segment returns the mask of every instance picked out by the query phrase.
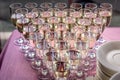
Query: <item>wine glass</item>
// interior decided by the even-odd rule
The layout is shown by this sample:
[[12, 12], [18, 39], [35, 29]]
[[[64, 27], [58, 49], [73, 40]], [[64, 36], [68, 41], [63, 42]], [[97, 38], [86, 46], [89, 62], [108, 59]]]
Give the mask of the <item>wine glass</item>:
[[112, 4], [108, 3], [101, 3], [100, 6], [100, 8], [102, 8], [99, 13], [100, 16], [105, 17], [106, 17], [106, 19], [107, 21], [105, 26], [109, 26], [111, 21], [112, 11]]
[[99, 34], [101, 34], [103, 32], [104, 28], [104, 24], [106, 23], [106, 19], [103, 18], [99, 16], [99, 17], [94, 18], [93, 20], [93, 24], [96, 26], [98, 26]]
[[82, 9], [83, 5], [82, 7], [82, 4], [78, 3], [72, 3], [70, 6], [70, 8], [75, 9], [77, 11], [81, 9]]
[[25, 5], [25, 6], [29, 11], [30, 12], [33, 10], [31, 9], [38, 7], [38, 4], [34, 2], [27, 2]]
[[52, 11], [47, 9], [47, 10], [44, 9], [40, 14], [40, 15], [45, 21], [45, 22], [49, 21], [47, 19], [53, 16], [53, 12]]
[[67, 16], [67, 11], [61, 10], [57, 8], [56, 10], [55, 8], [55, 14], [54, 15], [59, 18], [60, 18], [60, 22], [63, 22], [63, 18]]
[[16, 25], [18, 29], [19, 32], [22, 33], [23, 33], [23, 27], [29, 24], [29, 19], [27, 18], [19, 18], [21, 19], [17, 19]]
[[48, 2], [44, 2], [40, 4], [40, 7], [44, 9], [45, 11], [53, 7], [52, 3]]
[[97, 8], [97, 4], [95, 3], [86, 3], [85, 6], [85, 8], [92, 10], [96, 9]]
[[67, 6], [67, 4], [63, 2], [59, 2], [55, 4], [55, 8], [62, 10], [66, 8]]
[[67, 23], [68, 29], [68, 31], [71, 32], [71, 30], [76, 21], [76, 19], [72, 17], [68, 17], [70, 16], [63, 18], [63, 21], [66, 25]]
[[45, 20], [39, 17], [35, 18], [31, 18], [33, 19], [31, 21], [34, 26], [36, 26], [36, 31], [40, 30], [39, 29], [39, 25], [46, 23], [45, 22]]
[[52, 29], [50, 29], [54, 31], [55, 29], [55, 24], [58, 24], [60, 21], [61, 20], [57, 17], [52, 17], [48, 18], [48, 23], [52, 25]]
[[46, 39], [46, 33], [50, 31], [50, 29], [51, 25], [48, 23], [42, 23], [44, 24], [40, 24], [38, 27], [39, 32], [43, 35], [43, 39]]
[[12, 22], [15, 27], [16, 25], [16, 20], [21, 17], [23, 17], [23, 15], [22, 14], [18, 14], [15, 12], [17, 8], [18, 9], [22, 7], [22, 3], [12, 3], [12, 5], [11, 3], [9, 7], [10, 9], [11, 22]]
[[112, 13], [112, 9], [110, 8], [99, 8], [99, 16], [106, 20], [106, 22], [103, 26], [102, 32], [103, 30], [104, 32], [105, 27], [108, 27], [110, 25]]
[[91, 24], [92, 19], [91, 21], [91, 19], [81, 18], [83, 19], [78, 19], [77, 24], [78, 22], [78, 25], [82, 26], [82, 29], [86, 31], [88, 31], [90, 27], [89, 27]]
[[41, 12], [43, 12], [45, 10], [41, 8], [33, 8], [31, 12], [38, 14], [37, 18], [38, 17], [39, 17]]
[[80, 10], [72, 11], [70, 12], [70, 16], [76, 19], [76, 23], [77, 21], [77, 20], [83, 16], [83, 10], [82, 9], [78, 9]]
[[23, 27], [23, 35], [25, 39], [30, 40], [34, 38], [32, 35], [33, 35], [37, 28], [35, 28], [37, 27], [32, 24], [30, 22], [29, 24]]
[[[17, 44], [21, 43], [21, 39], [22, 41], [23, 39], [22, 43], [23, 41], [23, 44], [25, 39], [22, 37], [23, 30], [23, 27], [29, 24], [29, 19], [27, 17], [26, 19], [25, 16], [18, 18], [16, 22], [16, 26], [18, 30], [20, 33], [20, 35], [18, 39], [14, 41], [18, 43]], [[15, 11], [18, 15], [19, 14], [25, 15], [25, 14], [29, 11], [25, 8], [20, 8]]]

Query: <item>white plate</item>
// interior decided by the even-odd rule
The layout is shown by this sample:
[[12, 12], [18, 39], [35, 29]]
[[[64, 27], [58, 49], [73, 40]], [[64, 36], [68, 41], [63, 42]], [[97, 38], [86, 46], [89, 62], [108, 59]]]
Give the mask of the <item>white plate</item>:
[[97, 60], [104, 66], [114, 72], [120, 72], [120, 61], [119, 63], [120, 59], [120, 41], [111, 41], [106, 43], [105, 43], [99, 47], [99, 49], [97, 51]]
[[112, 71], [101, 64], [99, 63], [98, 65], [99, 69], [108, 75], [111, 76], [117, 72]]
[[113, 75], [110, 79], [111, 80], [120, 80], [120, 73], [117, 73]]

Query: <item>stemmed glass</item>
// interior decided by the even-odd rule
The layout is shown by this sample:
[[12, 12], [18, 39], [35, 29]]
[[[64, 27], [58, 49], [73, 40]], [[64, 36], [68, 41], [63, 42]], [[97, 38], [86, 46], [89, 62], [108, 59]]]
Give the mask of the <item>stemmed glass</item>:
[[43, 13], [44, 9], [40, 8], [33, 8], [31, 12], [38, 14], [37, 18], [38, 16], [39, 18], [42, 11]]
[[36, 26], [36, 30], [37, 32], [39, 28], [39, 24], [40, 25], [45, 23], [45, 20], [39, 17], [35, 18], [34, 17], [31, 21], [34, 26]]
[[67, 4], [63, 2], [59, 2], [55, 4], [55, 8], [62, 10], [65, 10], [63, 9], [67, 8]]
[[78, 19], [77, 23], [78, 23], [79, 26], [82, 26], [82, 29], [86, 31], [88, 31], [90, 27], [89, 27], [91, 24], [92, 19], [91, 21], [91, 19], [81, 18], [83, 19]]
[[66, 25], [67, 23], [68, 29], [68, 31], [71, 32], [71, 30], [76, 21], [76, 19], [72, 17], [66, 17], [62, 19], [64, 20], [63, 21]]
[[[23, 31], [23, 27], [28, 25], [29, 23], [29, 19], [28, 18], [24, 18], [26, 17], [24, 16], [22, 17], [18, 19], [17, 18], [16, 24], [17, 28], [20, 33], [20, 37], [16, 40], [15, 39], [15, 43], [20, 44], [22, 44], [27, 41], [23, 39], [25, 38], [22, 38]], [[19, 14], [19, 13], [23, 15], [25, 15], [28, 11], [26, 8], [20, 8], [16, 10], [16, 13]]]
[[67, 11], [61, 10], [57, 8], [55, 10], [55, 14], [54, 15], [59, 18], [60, 18], [60, 22], [63, 22], [63, 18], [67, 16]]
[[38, 7], [38, 4], [34, 2], [27, 2], [25, 5], [25, 6], [29, 11], [30, 12], [33, 10], [31, 9]]
[[61, 20], [57, 17], [49, 17], [48, 19], [48, 23], [52, 25], [52, 29], [50, 29], [54, 31], [55, 27], [55, 24], [58, 24], [60, 21]]
[[46, 11], [47, 10], [53, 7], [52, 3], [48, 2], [44, 2], [40, 4], [40, 7]]
[[82, 7], [82, 4], [78, 3], [72, 3], [70, 6], [70, 8], [75, 9], [75, 11], [80, 11], [78, 10], [82, 9], [83, 5]]
[[[104, 27], [107, 26], [108, 27], [110, 25], [112, 13], [112, 5], [109, 3], [101, 3], [100, 6], [99, 12], [99, 16], [100, 16], [106, 19], [106, 25], [105, 23]], [[103, 29], [104, 31], [104, 28]]]
[[85, 6], [85, 8], [92, 10], [96, 9], [97, 8], [97, 4], [95, 3], [86, 3]]
[[16, 20], [19, 18], [24, 16], [22, 14], [18, 14], [14, 11], [17, 11], [15, 10], [21, 8], [23, 6], [22, 3], [14, 3], [10, 5], [10, 7], [9, 5], [10, 11], [11, 20], [14, 26], [16, 26]]
[[[22, 31], [24, 26], [27, 25], [28, 25], [29, 21], [29, 19], [25, 17], [20, 17], [22, 18], [17, 19], [16, 25], [18, 29], [18, 31], [22, 33], [24, 31]], [[20, 13], [24, 15], [28, 13], [28, 9], [26, 8], [20, 8], [16, 10], [16, 13]]]

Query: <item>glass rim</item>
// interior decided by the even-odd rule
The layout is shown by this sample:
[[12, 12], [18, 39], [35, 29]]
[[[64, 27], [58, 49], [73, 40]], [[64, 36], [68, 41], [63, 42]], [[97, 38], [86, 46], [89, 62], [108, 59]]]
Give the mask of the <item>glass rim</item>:
[[113, 7], [112, 4], [108, 3], [101, 3], [100, 6], [102, 8], [112, 8]]
[[78, 8], [76, 7], [82, 8], [84, 6], [80, 3], [71, 3], [70, 8], [76, 8], [74, 7]]
[[[57, 8], [63, 9], [67, 7], [67, 3], [63, 2], [57, 2], [54, 7]], [[63, 5], [63, 6], [62, 7], [62, 5]]]
[[33, 7], [32, 12], [42, 12], [45, 11], [41, 8], [34, 8]]
[[94, 9], [96, 9], [98, 7], [96, 3], [86, 3], [85, 6], [85, 8]]
[[[27, 2], [25, 5], [26, 8], [35, 8], [39, 5], [35, 2]], [[32, 6], [31, 7], [31, 5], [32, 5]]]
[[19, 8], [15, 10], [15, 13], [23, 13], [22, 10], [27, 11], [24, 13], [28, 13], [28, 9], [26, 8]]
[[52, 8], [52, 6], [53, 6], [51, 2], [44, 2], [40, 4], [40, 7], [44, 9], [47, 8]]
[[[21, 7], [23, 6], [22, 3], [13, 3], [8, 6], [12, 9], [22, 8]], [[20, 5], [16, 7], [15, 6], [15, 5]]]

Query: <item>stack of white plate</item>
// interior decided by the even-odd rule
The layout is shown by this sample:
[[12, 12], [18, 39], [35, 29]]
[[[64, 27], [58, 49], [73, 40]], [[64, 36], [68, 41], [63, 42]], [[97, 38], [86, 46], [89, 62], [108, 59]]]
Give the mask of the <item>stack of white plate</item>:
[[96, 80], [108, 80], [112, 77], [111, 76], [118, 72], [120, 72], [120, 41], [111, 41], [106, 43], [105, 43], [102, 45], [100, 47], [97, 51], [97, 63], [98, 61], [97, 66], [97, 77], [98, 79]]

